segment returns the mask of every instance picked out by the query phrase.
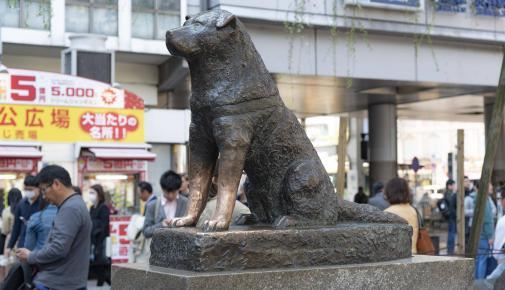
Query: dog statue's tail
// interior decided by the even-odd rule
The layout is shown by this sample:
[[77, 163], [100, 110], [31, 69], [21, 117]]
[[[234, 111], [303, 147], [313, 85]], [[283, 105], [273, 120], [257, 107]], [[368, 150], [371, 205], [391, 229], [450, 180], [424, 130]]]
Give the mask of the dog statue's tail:
[[367, 223], [398, 223], [403, 224], [407, 223], [404, 219], [394, 214], [387, 212], [382, 211], [375, 207], [370, 205], [364, 204], [359, 204], [339, 199], [339, 221], [351, 221]]

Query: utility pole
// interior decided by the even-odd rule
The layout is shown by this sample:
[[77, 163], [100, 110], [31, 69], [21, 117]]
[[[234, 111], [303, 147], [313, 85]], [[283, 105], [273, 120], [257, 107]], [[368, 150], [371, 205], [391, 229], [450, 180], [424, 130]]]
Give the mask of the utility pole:
[[337, 193], [338, 197], [343, 198], [345, 189], [345, 166], [347, 147], [347, 139], [348, 117], [340, 117], [339, 128], [339, 133], [337, 151], [338, 161], [337, 184]]
[[505, 46], [503, 49], [503, 57], [500, 76], [496, 94], [496, 97], [490, 122], [489, 127], [488, 140], [486, 146], [486, 150], [476, 201], [476, 205], [473, 218], [470, 239], [470, 246], [468, 256], [473, 257], [476, 255], [483, 223], [488, 191], [488, 185], [491, 179], [491, 175], [494, 167], [494, 163], [502, 127], [504, 117], [505, 93]]
[[464, 203], [464, 196], [465, 192], [464, 187], [464, 130], [460, 129], [457, 132], [457, 247], [456, 252], [461, 255], [465, 255], [465, 226]]

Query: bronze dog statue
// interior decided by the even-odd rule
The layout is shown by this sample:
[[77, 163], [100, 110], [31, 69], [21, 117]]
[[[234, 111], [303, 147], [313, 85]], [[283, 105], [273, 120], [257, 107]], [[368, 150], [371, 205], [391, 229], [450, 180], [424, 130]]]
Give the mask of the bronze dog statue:
[[246, 195], [250, 209], [260, 222], [271, 224], [277, 227], [320, 225], [335, 225], [338, 220], [357, 220], [373, 222], [403, 222], [393, 216], [380, 212], [369, 206], [360, 206], [338, 200], [331, 182], [314, 148], [294, 114], [284, 105], [274, 81], [262, 61], [242, 23], [232, 14], [223, 10], [213, 10], [191, 17], [186, 17], [186, 21], [182, 27], [166, 32], [166, 46], [172, 54], [186, 58], [190, 68], [192, 90], [191, 105], [192, 118], [190, 128], [190, 198], [186, 216], [172, 221], [172, 226], [194, 226], [205, 206], [213, 169], [219, 156], [219, 175], [217, 207], [211, 220], [205, 221], [203, 229], [207, 231], [226, 230], [230, 224], [238, 186], [243, 170], [247, 173], [251, 188]]

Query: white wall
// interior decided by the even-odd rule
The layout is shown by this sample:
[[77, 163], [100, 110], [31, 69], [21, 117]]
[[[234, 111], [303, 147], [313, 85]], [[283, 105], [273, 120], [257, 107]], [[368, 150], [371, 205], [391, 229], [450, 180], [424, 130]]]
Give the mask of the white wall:
[[502, 51], [500, 45], [486, 44], [474, 44], [445, 41], [434, 41], [431, 45], [420, 44], [416, 55], [416, 45], [412, 38], [401, 36], [370, 34], [364, 38], [358, 34], [350, 49], [347, 37], [344, 33], [340, 33], [335, 41], [331, 38], [329, 29], [323, 28], [306, 28], [301, 34], [294, 36], [292, 56], [289, 58], [289, 47], [291, 36], [282, 26], [270, 24], [257, 24], [247, 23], [247, 27], [255, 46], [262, 57], [267, 67], [271, 73], [346, 77], [373, 79], [432, 82], [454, 84], [496, 86], [502, 61]]
[[148, 109], [145, 113], [145, 139], [147, 143], [165, 143], [180, 144], [189, 141], [190, 110], [174, 110], [152, 109]]
[[[423, 1], [426, 5], [425, 9], [420, 11], [411, 11], [373, 8], [362, 5], [358, 7], [350, 5], [344, 5], [344, 1], [325, 0], [309, 1], [259, 0], [241, 1], [237, 0], [210, 0], [211, 7], [225, 9], [237, 15], [243, 19], [250, 19], [263, 22], [277, 22], [281, 24], [287, 21], [294, 21], [295, 17], [302, 19], [303, 23], [312, 27], [336, 26], [340, 29], [359, 28], [364, 28], [370, 31], [381, 31], [391, 33], [411, 34], [426, 33], [436, 36], [466, 39], [466, 40], [499, 42], [505, 40], [505, 32], [503, 28], [505, 24], [505, 18], [474, 15], [472, 5], [474, 1], [468, 1], [466, 12], [460, 13], [435, 12], [430, 1]], [[296, 3], [305, 3], [302, 9], [295, 9]], [[335, 11], [333, 3], [337, 3]]]
[[31, 56], [24, 56], [18, 55], [4, 54], [2, 58], [2, 62], [9, 68], [13, 68], [22, 69], [43, 71], [56, 73], [60, 73], [60, 59], [56, 58], [41, 57]]
[[74, 149], [75, 145], [72, 143], [42, 143], [42, 149], [43, 157], [42, 162], [49, 164], [56, 164], [61, 166], [68, 170], [71, 176], [72, 181], [74, 185], [78, 185], [77, 174], [77, 161], [74, 155]]
[[158, 69], [156, 65], [150, 64], [126, 63], [120, 62], [116, 62], [115, 72], [116, 78], [116, 82], [120, 83], [125, 88], [143, 98], [146, 105], [157, 105], [158, 95]]

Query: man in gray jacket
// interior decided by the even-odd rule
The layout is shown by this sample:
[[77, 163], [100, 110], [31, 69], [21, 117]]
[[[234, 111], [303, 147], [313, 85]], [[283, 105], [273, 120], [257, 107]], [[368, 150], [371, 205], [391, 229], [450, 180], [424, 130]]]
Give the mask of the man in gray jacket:
[[163, 174], [160, 179], [160, 184], [163, 191], [163, 196], [155, 200], [151, 201], [147, 204], [143, 232], [145, 238], [151, 238], [153, 235], [156, 229], [168, 226], [173, 218], [185, 216], [187, 204], [187, 198], [179, 194], [179, 188], [181, 187], [182, 179], [178, 174], [170, 170]]
[[53, 165], [43, 168], [37, 177], [39, 182], [40, 191], [45, 199], [58, 207], [58, 212], [55, 217], [52, 228], [49, 233], [47, 241], [42, 249], [31, 252], [27, 249], [22, 248], [17, 251], [17, 256], [21, 262], [26, 262], [31, 265], [37, 265], [39, 270], [33, 281], [38, 289], [59, 289], [72, 290], [85, 289], [87, 285], [90, 251], [90, 241], [92, 224], [88, 210], [81, 196], [74, 192], [69, 174], [63, 167]]
[[380, 209], [380, 210], [384, 210], [390, 206], [389, 202], [385, 199], [384, 190], [384, 186], [382, 182], [377, 182], [373, 184], [372, 195], [368, 200], [368, 204], [376, 207]]

